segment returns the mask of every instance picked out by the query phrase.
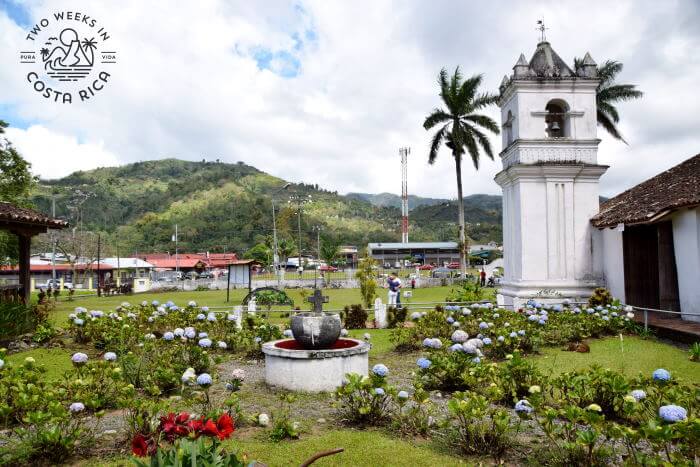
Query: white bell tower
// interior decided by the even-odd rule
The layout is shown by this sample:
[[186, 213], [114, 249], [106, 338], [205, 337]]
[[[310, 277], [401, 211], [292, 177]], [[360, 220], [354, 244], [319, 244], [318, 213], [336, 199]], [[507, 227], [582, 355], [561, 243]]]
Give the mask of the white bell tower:
[[564, 298], [587, 298], [597, 284], [593, 266], [591, 217], [599, 210], [598, 180], [608, 167], [597, 164], [597, 147], [596, 88], [598, 84], [596, 64], [587, 52], [581, 66], [575, 72], [556, 54], [547, 41], [541, 41], [529, 63], [522, 54], [513, 68], [513, 76], [505, 76], [500, 87], [500, 105], [503, 131], [502, 170], [494, 179], [503, 189], [504, 278], [500, 292], [505, 304], [520, 307], [532, 297], [540, 301], [560, 301]]

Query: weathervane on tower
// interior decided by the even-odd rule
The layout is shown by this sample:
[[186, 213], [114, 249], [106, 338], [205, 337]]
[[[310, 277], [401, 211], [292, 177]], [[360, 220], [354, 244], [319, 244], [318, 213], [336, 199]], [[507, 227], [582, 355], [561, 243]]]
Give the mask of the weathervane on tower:
[[544, 23], [544, 19], [543, 18], [537, 21], [538, 26], [536, 29], [540, 31], [541, 36], [540, 38], [540, 42], [546, 42], [546, 38], [545, 31], [550, 28], [546, 28]]

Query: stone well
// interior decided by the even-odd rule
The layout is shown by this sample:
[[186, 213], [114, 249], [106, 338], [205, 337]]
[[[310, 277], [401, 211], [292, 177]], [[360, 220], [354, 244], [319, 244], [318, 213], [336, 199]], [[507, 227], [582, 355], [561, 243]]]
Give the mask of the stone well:
[[348, 373], [356, 373], [366, 376], [368, 372], [368, 353], [370, 348], [369, 344], [363, 341], [349, 338], [342, 338], [337, 340], [328, 349], [306, 349], [294, 339], [285, 339], [264, 343], [261, 349], [265, 355], [265, 379], [267, 384], [294, 391], [311, 392], [333, 391], [342, 384], [344, 376]]

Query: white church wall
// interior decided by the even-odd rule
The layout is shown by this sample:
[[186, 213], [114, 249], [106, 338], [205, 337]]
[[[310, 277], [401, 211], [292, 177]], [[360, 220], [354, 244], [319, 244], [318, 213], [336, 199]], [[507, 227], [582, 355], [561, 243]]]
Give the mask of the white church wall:
[[700, 316], [692, 316], [684, 313], [691, 313], [700, 314], [700, 207], [688, 210], [681, 210], [672, 217], [674, 246], [678, 280], [679, 296], [681, 310], [684, 314], [683, 319], [700, 322]]
[[594, 257], [597, 264], [594, 267], [594, 271], [602, 273], [604, 286], [609, 290], [614, 297], [619, 299], [624, 303], [625, 297], [624, 259], [623, 254], [623, 236], [622, 232], [615, 229], [606, 228], [601, 230], [596, 230], [593, 235], [593, 243]]

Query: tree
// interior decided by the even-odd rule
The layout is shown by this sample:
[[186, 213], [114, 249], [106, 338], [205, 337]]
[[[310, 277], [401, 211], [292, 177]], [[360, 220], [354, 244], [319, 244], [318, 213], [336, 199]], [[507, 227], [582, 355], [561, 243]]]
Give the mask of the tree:
[[[597, 75], [600, 82], [597, 88], [596, 96], [597, 110], [597, 123], [601, 126], [614, 138], [622, 141], [627, 144], [617, 127], [620, 120], [618, 109], [613, 104], [620, 102], [636, 99], [643, 97], [643, 92], [636, 89], [636, 85], [626, 84], [616, 84], [615, 79], [623, 68], [623, 64], [619, 62], [611, 60], [607, 60], [601, 65], [597, 67]], [[582, 67], [583, 60], [579, 58], [575, 58], [575, 69]]]
[[371, 308], [376, 295], [376, 289], [377, 285], [376, 280], [376, 261], [368, 255], [360, 260], [357, 271], [355, 275], [358, 279], [360, 283], [360, 289], [364, 304], [366, 308]]
[[320, 257], [327, 265], [331, 265], [335, 261], [339, 255], [340, 251], [339, 245], [336, 241], [326, 238], [322, 238], [320, 246]]
[[[0, 201], [8, 202], [18, 206], [31, 207], [30, 194], [36, 179], [30, 173], [31, 164], [18, 153], [7, 139], [1, 139], [0, 144]], [[0, 264], [16, 264], [18, 260], [18, 241], [16, 236], [0, 230]], [[0, 119], [0, 135], [4, 134], [4, 130], [9, 125], [4, 121]]]
[[244, 257], [246, 259], [252, 259], [260, 263], [265, 266], [271, 265], [272, 259], [272, 252], [269, 247], [263, 243], [259, 243], [245, 252]]
[[287, 262], [288, 258], [294, 255], [296, 251], [296, 247], [295, 243], [291, 240], [285, 237], [278, 241], [278, 254], [280, 259], [280, 263], [286, 267]]
[[463, 155], [468, 153], [476, 170], [479, 170], [480, 148], [490, 159], [494, 159], [492, 148], [487, 136], [481, 129], [485, 129], [495, 134], [499, 134], [499, 128], [495, 121], [488, 116], [475, 113], [497, 102], [497, 96], [487, 93], [477, 93], [482, 80], [482, 75], [476, 75], [464, 81], [458, 66], [451, 78], [443, 67], [438, 78], [440, 89], [440, 96], [446, 108], [435, 108], [422, 124], [427, 131], [438, 125], [443, 124], [432, 138], [428, 162], [432, 165], [437, 158], [439, 150], [443, 142], [451, 150], [455, 165], [457, 181], [459, 237], [460, 259], [462, 275], [466, 277], [466, 259], [467, 243], [465, 229], [463, 192], [462, 186], [461, 169]]

